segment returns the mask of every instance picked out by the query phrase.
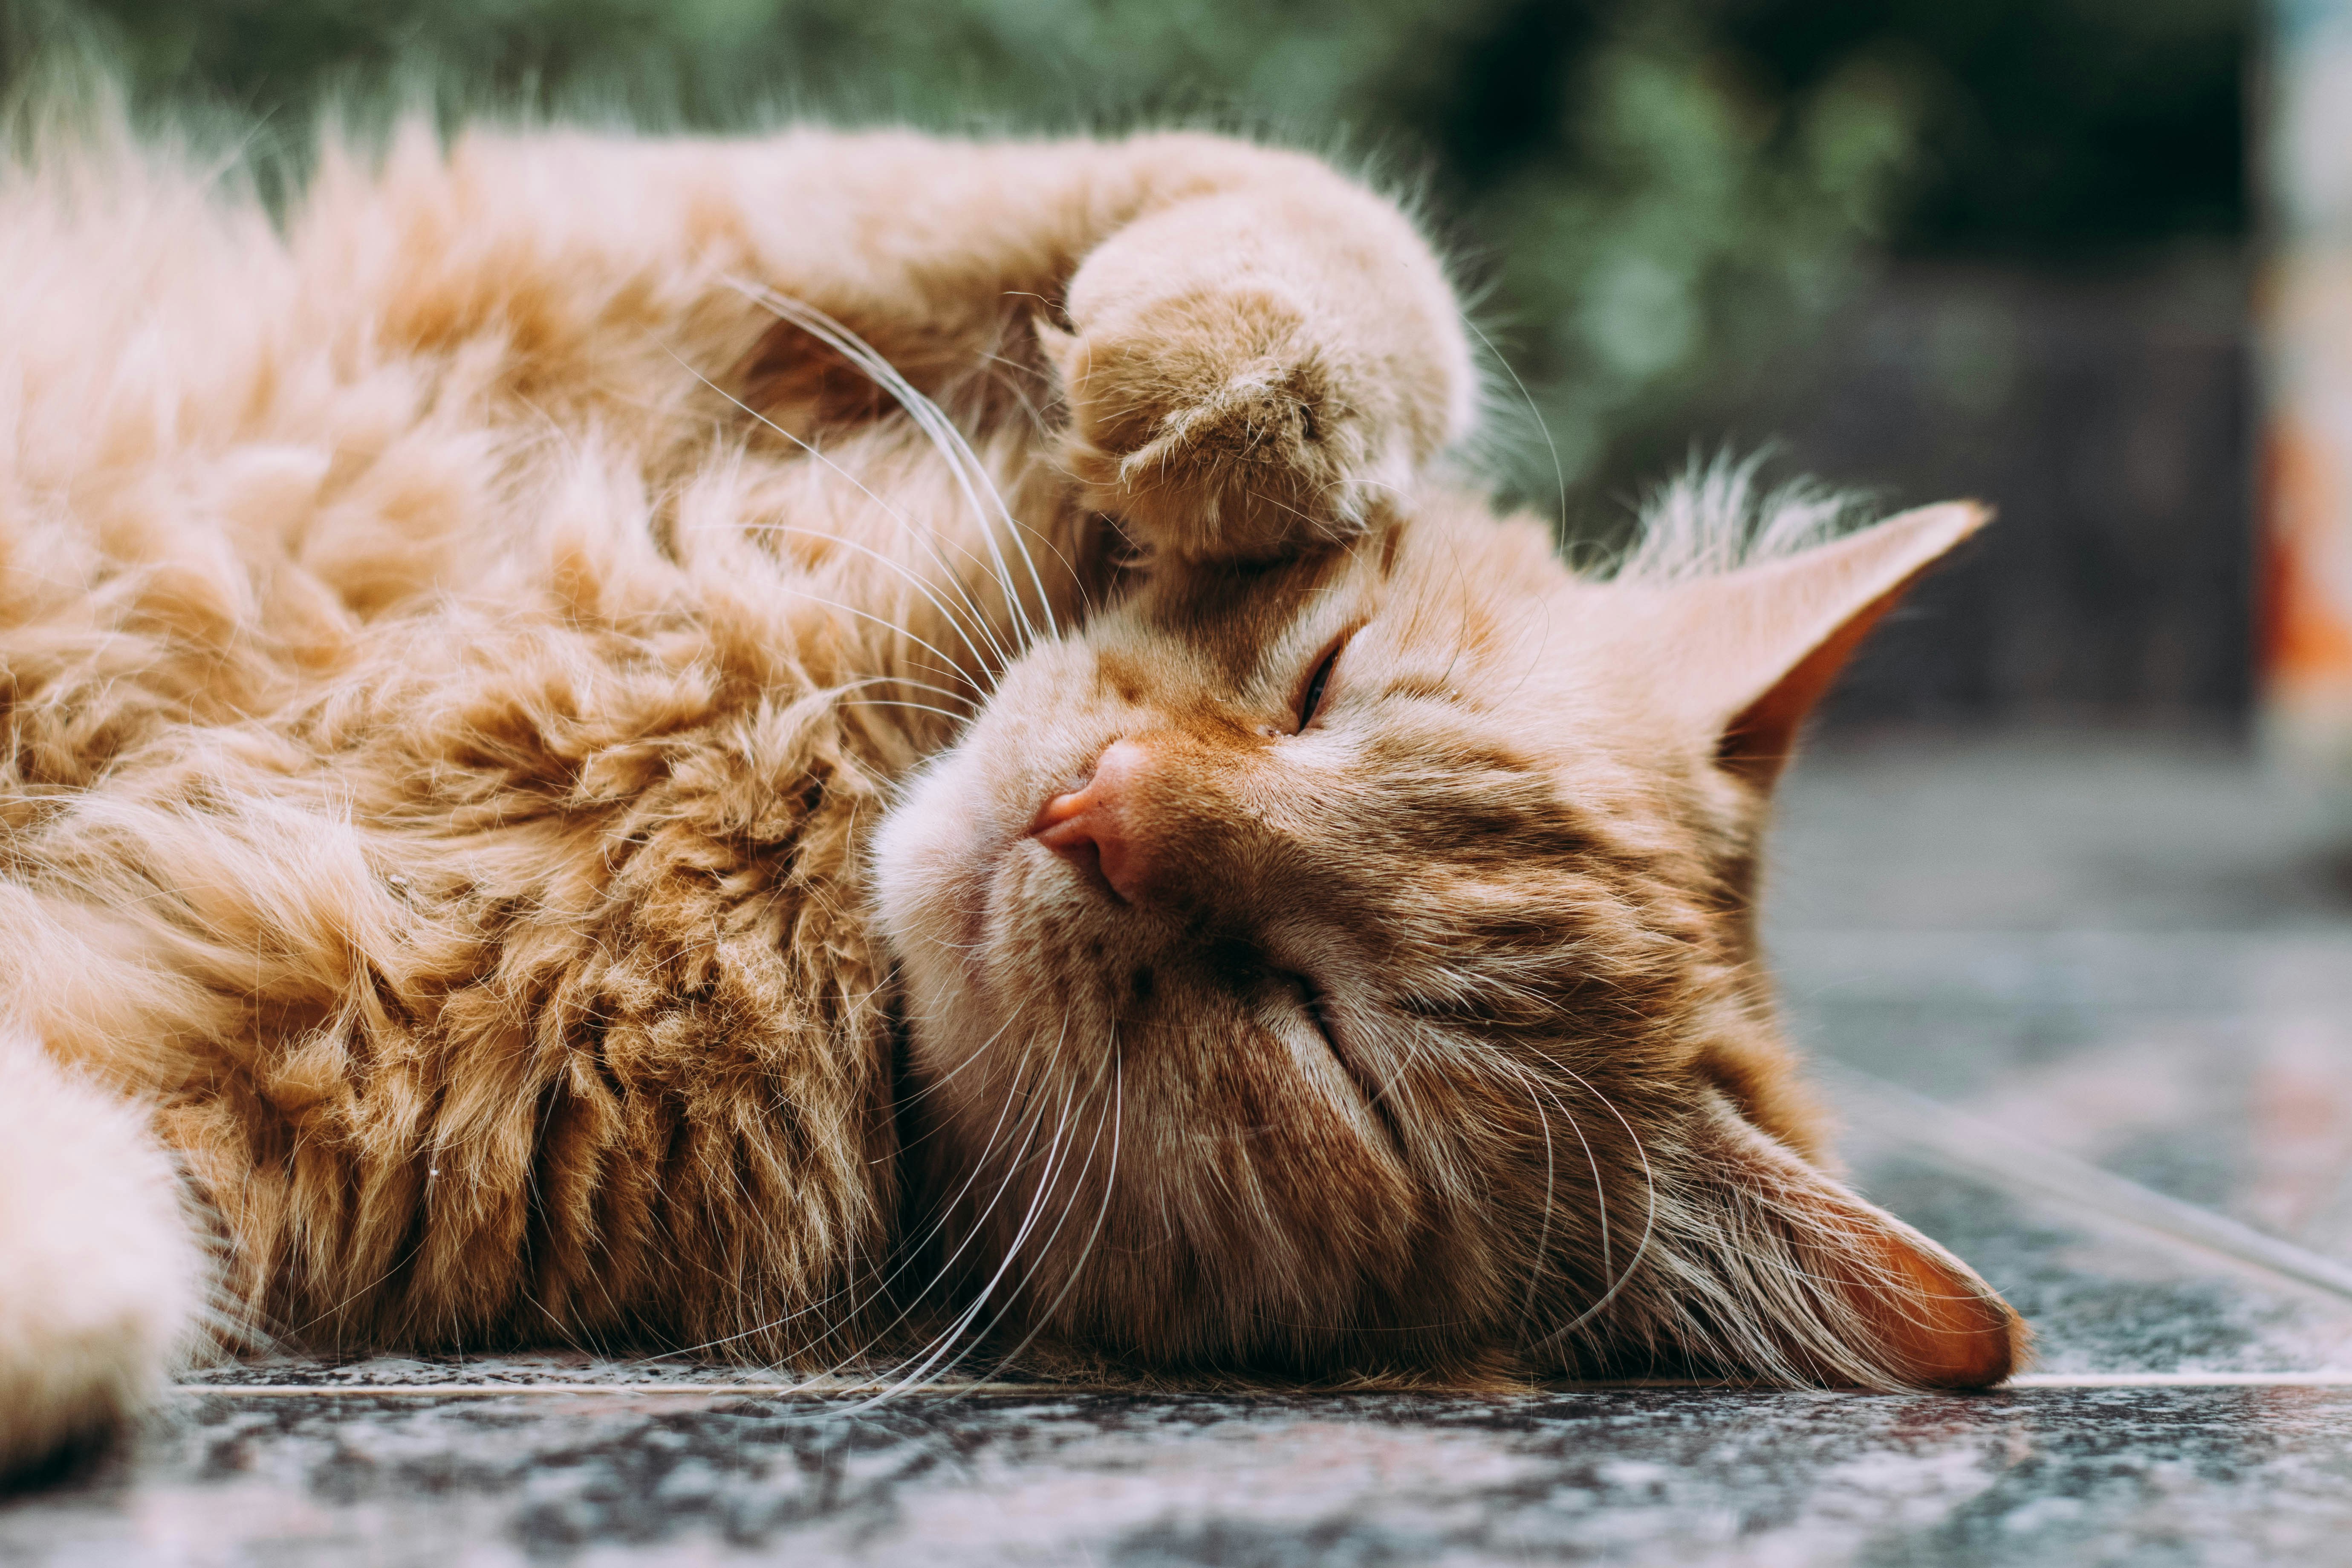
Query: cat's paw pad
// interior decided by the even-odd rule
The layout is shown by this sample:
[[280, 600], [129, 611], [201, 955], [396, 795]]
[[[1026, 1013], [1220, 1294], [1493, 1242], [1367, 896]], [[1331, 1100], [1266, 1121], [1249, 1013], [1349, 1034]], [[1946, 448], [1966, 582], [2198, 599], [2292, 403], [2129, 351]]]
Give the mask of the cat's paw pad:
[[1040, 329], [1063, 377], [1071, 413], [1064, 461], [1085, 488], [1087, 504], [1120, 519], [1127, 531], [1155, 551], [1187, 559], [1267, 560], [1360, 533], [1376, 507], [1411, 479], [1412, 441], [1378, 388], [1318, 332], [1310, 314], [1271, 290], [1237, 289], [1162, 300], [1113, 321], [1068, 333]]

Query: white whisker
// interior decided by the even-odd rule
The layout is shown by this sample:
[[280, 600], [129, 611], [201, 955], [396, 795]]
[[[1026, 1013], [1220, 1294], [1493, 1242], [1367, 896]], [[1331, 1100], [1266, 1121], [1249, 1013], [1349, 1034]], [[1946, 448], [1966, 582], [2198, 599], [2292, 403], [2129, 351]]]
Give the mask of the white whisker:
[[1583, 1326], [1615, 1300], [1644, 1258], [1654, 1231], [1658, 1205], [1656, 1182], [1644, 1148], [1637, 1133], [1612, 1102], [1570, 1068], [1559, 1068], [1598, 1100], [1626, 1132], [1642, 1163], [1648, 1194], [1648, 1213], [1641, 1240], [1625, 1268], [1596, 1301], [1572, 1321], [1545, 1335], [1538, 1346], [1551, 1344]]
[[[1113, 1084], [1112, 1139], [1108, 1169], [1102, 1186], [1103, 1196], [1095, 1223], [1070, 1266], [1059, 1291], [1046, 1309], [1034, 1314], [1031, 1331], [998, 1362], [996, 1372], [1012, 1365], [1049, 1323], [1076, 1285], [1105, 1224], [1115, 1195], [1123, 1110], [1123, 1062], [1114, 1030], [1109, 1065]], [[1035, 1266], [1023, 1282], [1024, 1288], [1045, 1261], [1045, 1255], [1076, 1202], [1074, 1190], [1071, 1203], [1049, 1237]], [[1092, 1170], [1094, 1150], [1099, 1142], [1102, 1128], [1098, 1118], [1095, 1139], [1080, 1169], [1081, 1175]], [[1099, 1070], [1088, 1094], [1102, 1085]]]
[[[763, 285], [743, 279], [729, 279], [732, 287], [802, 328], [851, 362], [893, 396], [940, 448], [973, 511], [1010, 606], [1019, 619], [1026, 640], [1034, 642], [1035, 633], [996, 537], [996, 525], [1000, 521], [1023, 559], [1052, 636], [1061, 635], [1045, 588], [1019, 528], [967, 440], [930, 399], [911, 384], [889, 362], [841, 322], [817, 308]], [[993, 503], [993, 518], [980, 496], [983, 489]]]
[[936, 714], [961, 723], [970, 722], [971, 715], [959, 713], [929, 704], [878, 699], [849, 699], [837, 705], [844, 707], [897, 708]]
[[[664, 344], [665, 351], [700, 383], [765, 427], [791, 442], [853, 486], [896, 521], [908, 536], [919, 539], [924, 535], [900, 512], [814, 445], [783, 427], [726, 390]], [[971, 608], [974, 625], [989, 643], [996, 664], [982, 657], [961, 620], [950, 616], [950, 624], [963, 639], [975, 662], [989, 670], [1010, 661], [1010, 656], [989, 630], [986, 620], [975, 605]], [[933, 557], [948, 573], [951, 584], [955, 575], [931, 544]], [[877, 616], [867, 616], [887, 625], [893, 624]]]
[[[828, 531], [778, 523], [752, 524], [761, 531], [818, 538], [873, 559], [902, 576], [962, 635], [963, 629], [956, 610], [942, 601], [915, 572], [886, 554], [862, 543]], [[988, 630], [983, 614], [951, 580], [950, 584], [965, 603], [966, 610], [982, 637], [990, 639], [992, 649], [1002, 657], [1003, 652]]]
[[[991, 1295], [1017, 1258], [1017, 1246], [1006, 1247], [1004, 1258], [971, 1302], [944, 1331], [934, 1336], [919, 1364], [857, 1408], [864, 1408], [923, 1383], [958, 1339], [985, 1308]], [[982, 1234], [989, 1217], [1010, 1188], [1044, 1120], [1045, 1107], [1041, 1102], [1037, 1114], [1028, 1119], [1028, 1131], [1022, 1135], [1021, 1145], [1005, 1165], [1006, 1176], [942, 1269], [942, 1275]], [[973, 1173], [962, 1189], [967, 1192], [986, 1168], [995, 1138], [992, 1131], [989, 1146], [973, 1163]], [[1043, 1076], [1050, 1076], [1057, 1063], [1067, 1033], [1066, 1021]], [[1000, 1112], [998, 1128], [1011, 1110], [1015, 1093], [1009, 1089], [1005, 1110]]]
[[1543, 1131], [1546, 1169], [1544, 1206], [1538, 1244], [1530, 1268], [1528, 1286], [1522, 1310], [1522, 1320], [1531, 1320], [1542, 1277], [1543, 1261], [1547, 1253], [1554, 1204], [1555, 1176], [1553, 1145], [1549, 1120], [1537, 1096], [1535, 1084], [1525, 1069], [1514, 1068], [1528, 1091]]
[[1463, 324], [1478, 338], [1496, 363], [1502, 367], [1518, 392], [1545, 442], [1555, 473], [1559, 510], [1557, 527], [1566, 528], [1568, 509], [1564, 468], [1558, 447], [1539, 405], [1515, 368], [1465, 311], [1462, 318]]

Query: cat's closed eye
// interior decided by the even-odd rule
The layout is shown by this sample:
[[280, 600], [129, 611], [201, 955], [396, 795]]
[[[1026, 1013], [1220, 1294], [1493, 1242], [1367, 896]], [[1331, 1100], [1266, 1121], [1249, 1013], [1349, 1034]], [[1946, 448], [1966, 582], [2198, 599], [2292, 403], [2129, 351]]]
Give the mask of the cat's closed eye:
[[1294, 976], [1300, 1011], [1336, 1056], [1345, 1057], [1328, 994], [1311, 979], [1304, 976]]
[[1345, 646], [1344, 637], [1331, 646], [1312, 670], [1299, 701], [1297, 728], [1301, 732], [1309, 727], [1317, 715], [1327, 688]]

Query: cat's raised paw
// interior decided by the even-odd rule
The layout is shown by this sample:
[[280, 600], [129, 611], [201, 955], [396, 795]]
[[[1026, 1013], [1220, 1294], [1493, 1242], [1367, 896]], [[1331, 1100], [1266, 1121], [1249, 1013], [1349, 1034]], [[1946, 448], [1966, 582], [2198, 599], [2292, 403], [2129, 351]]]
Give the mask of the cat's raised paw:
[[1073, 333], [1040, 329], [1063, 376], [1070, 414], [1064, 462], [1085, 488], [1087, 505], [1118, 518], [1129, 534], [1154, 552], [1189, 560], [1269, 560], [1360, 534], [1378, 506], [1411, 480], [1416, 442], [1394, 389], [1380, 388], [1306, 310], [1269, 288], [1234, 288], [1160, 300], [1115, 321]]

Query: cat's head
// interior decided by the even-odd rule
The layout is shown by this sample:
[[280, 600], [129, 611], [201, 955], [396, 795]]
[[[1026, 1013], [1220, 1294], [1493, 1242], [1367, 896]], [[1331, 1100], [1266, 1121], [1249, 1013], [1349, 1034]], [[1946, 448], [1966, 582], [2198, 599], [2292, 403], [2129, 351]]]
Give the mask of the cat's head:
[[1318, 1373], [1349, 1369], [1628, 1372], [1691, 1365], [1798, 1382], [1973, 1385], [2004, 1377], [2022, 1352], [2023, 1325], [1966, 1266], [1817, 1169], [1820, 1132], [1780, 1045], [1754, 948], [1749, 899], [1767, 795], [1801, 721], [1863, 633], [1919, 573], [1978, 524], [1973, 508], [1932, 508], [1805, 551], [1710, 574], [1666, 570], [1658, 553], [1606, 581], [1569, 573], [1538, 528], [1433, 491], [1351, 545], [1265, 567], [1145, 572], [1115, 606], [1017, 662], [960, 742], [919, 777], [879, 836], [877, 884], [908, 999], [911, 1107], [938, 1258], [994, 1318], [1157, 1364]]

